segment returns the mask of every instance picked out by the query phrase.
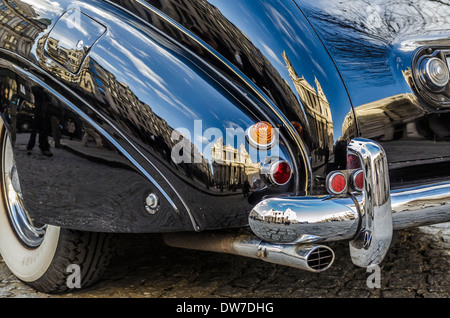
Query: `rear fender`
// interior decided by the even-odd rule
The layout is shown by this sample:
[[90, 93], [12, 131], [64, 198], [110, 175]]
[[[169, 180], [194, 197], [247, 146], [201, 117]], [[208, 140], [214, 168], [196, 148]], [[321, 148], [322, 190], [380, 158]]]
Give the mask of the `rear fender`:
[[[2, 49], [2, 66], [5, 72], [13, 72], [13, 82], [5, 75], [4, 83], [15, 82], [16, 92], [20, 92], [19, 81], [25, 81], [23, 98], [36, 110], [36, 100], [27, 94], [34, 85], [42, 88], [49, 96], [46, 105], [53, 109], [45, 116], [50, 122], [50, 130], [62, 131], [62, 143], [70, 143], [68, 119], [73, 116], [78, 126], [88, 133], [90, 145], [95, 146], [95, 134], [99, 134], [110, 154], [102, 169], [94, 167], [94, 173], [80, 165], [70, 164], [76, 160], [72, 153], [63, 169], [53, 170], [51, 161], [58, 160], [60, 148], [54, 149], [54, 156], [49, 160], [37, 162], [47, 167], [29, 165], [25, 154], [27, 133], [16, 130], [10, 117], [3, 117], [10, 131], [16, 133], [17, 164], [25, 198], [31, 217], [40, 222], [66, 227], [103, 231], [148, 232], [182, 230], [197, 230], [241, 226], [246, 225], [248, 212], [263, 196], [295, 191], [305, 185], [303, 168], [291, 157], [298, 157], [299, 150], [288, 146], [291, 137], [280, 119], [248, 91], [223, 77], [194, 54], [160, 33], [114, 7], [102, 2], [88, 1], [74, 5], [70, 2], [60, 1], [61, 15], [56, 20], [54, 13], [39, 18], [52, 22], [37, 25], [33, 46], [26, 52]], [[268, 121], [280, 130], [277, 157], [289, 161], [293, 169], [293, 176], [290, 183], [282, 187], [267, 186], [261, 179], [259, 168], [274, 153], [257, 151], [249, 146], [245, 138], [245, 132], [252, 124], [262, 120]], [[83, 41], [82, 51], [78, 52], [79, 40], [69, 43], [63, 42], [78, 30], [66, 22], [74, 13], [81, 14], [79, 35], [83, 26], [99, 24], [104, 27], [92, 40]], [[214, 166], [211, 149], [216, 144], [231, 155], [231, 160], [225, 160]], [[188, 160], [175, 161], [172, 154], [181, 141], [188, 141]], [[149, 193], [156, 193], [160, 201], [157, 212], [146, 209], [146, 199]], [[133, 172], [132, 176], [108, 168], [124, 161]], [[84, 138], [81, 134], [76, 136], [79, 152]], [[60, 52], [77, 52], [72, 60]], [[69, 183], [74, 176], [82, 176], [78, 184]], [[31, 167], [34, 173], [45, 170], [45, 174], [35, 175], [27, 170]], [[248, 197], [244, 191], [246, 181], [250, 188]], [[77, 189], [67, 195], [68, 188]], [[49, 138], [56, 142], [54, 135]]]

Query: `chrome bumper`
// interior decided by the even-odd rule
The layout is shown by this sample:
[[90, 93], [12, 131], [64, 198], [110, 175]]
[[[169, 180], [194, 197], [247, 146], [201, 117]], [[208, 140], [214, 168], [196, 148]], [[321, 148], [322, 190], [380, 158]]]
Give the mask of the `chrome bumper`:
[[290, 244], [327, 242], [341, 240], [349, 240], [350, 253], [354, 264], [363, 267], [380, 263], [389, 249], [393, 231], [407, 228], [450, 221], [450, 182], [441, 183], [400, 190], [390, 191], [388, 169], [385, 153], [381, 146], [370, 140], [357, 138], [348, 145], [348, 152], [359, 157], [365, 177], [365, 184], [362, 193], [350, 193], [344, 196], [300, 197], [286, 197], [268, 198], [259, 203], [251, 212], [249, 216], [249, 224], [253, 232], [261, 239], [269, 242]]

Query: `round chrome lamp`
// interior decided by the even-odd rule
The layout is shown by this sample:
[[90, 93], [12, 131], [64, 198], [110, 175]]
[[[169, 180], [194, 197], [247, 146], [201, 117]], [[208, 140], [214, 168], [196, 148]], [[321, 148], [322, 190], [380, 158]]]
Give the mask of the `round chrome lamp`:
[[450, 78], [449, 70], [445, 62], [440, 59], [435, 57], [424, 59], [420, 64], [419, 73], [419, 77], [423, 84], [427, 86], [430, 90], [437, 91], [444, 89], [449, 82]]

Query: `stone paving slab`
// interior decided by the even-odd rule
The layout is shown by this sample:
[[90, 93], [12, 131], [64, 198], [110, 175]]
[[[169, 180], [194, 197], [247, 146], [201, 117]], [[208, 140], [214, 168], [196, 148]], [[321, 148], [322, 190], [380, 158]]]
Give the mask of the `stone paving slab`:
[[269, 298], [281, 297], [288, 298], [450, 298], [450, 223], [446, 223], [401, 231], [397, 241], [381, 265], [380, 280], [380, 288], [369, 288], [367, 284], [370, 274], [365, 269], [356, 267], [351, 263], [346, 242], [335, 243], [328, 245], [335, 250], [336, 261], [329, 270], [316, 274], [238, 256], [172, 248], [163, 245], [160, 235], [144, 234], [135, 234], [120, 235], [117, 254], [104, 279], [88, 289], [78, 290], [60, 295], [48, 295], [34, 291], [14, 277], [0, 258], [0, 298], [19, 297], [50, 298], [248, 298], [252, 297]]

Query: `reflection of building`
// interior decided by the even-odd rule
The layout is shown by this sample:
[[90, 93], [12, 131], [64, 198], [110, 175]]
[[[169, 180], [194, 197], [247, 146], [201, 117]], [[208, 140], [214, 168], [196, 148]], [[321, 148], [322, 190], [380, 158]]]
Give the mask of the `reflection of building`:
[[[408, 136], [410, 137], [419, 136], [416, 126], [415, 119], [421, 117], [426, 112], [414, 103], [415, 97], [410, 94], [400, 94], [355, 107], [355, 113], [361, 135], [367, 138], [383, 141], [388, 141]], [[343, 127], [344, 133], [347, 127]], [[346, 116], [344, 123], [348, 120]]]
[[[89, 90], [93, 90], [93, 85], [92, 81], [87, 74], [81, 74], [81, 76], [77, 76], [71, 72], [77, 72], [83, 61], [84, 54], [82, 50], [67, 49], [59, 45], [59, 41], [46, 35], [37, 41], [38, 45], [36, 50], [40, 66], [58, 76], [62, 79], [68, 82], [80, 83], [80, 85]], [[45, 55], [44, 45], [46, 45], [48, 56]], [[82, 73], [86, 73], [86, 67], [81, 72]]]
[[[141, 101], [130, 88], [127, 84], [119, 81], [114, 74], [106, 70], [94, 60], [88, 56], [84, 61], [79, 72], [75, 75], [58, 63], [47, 63], [48, 59], [43, 55], [43, 49], [45, 38], [40, 39], [37, 51], [41, 66], [69, 83], [74, 83], [73, 89], [81, 89], [86, 93], [90, 94], [96, 102], [100, 102], [98, 105], [103, 111], [125, 127], [135, 136], [146, 142], [153, 149], [153, 153], [161, 158], [163, 163], [172, 164], [171, 152], [173, 148], [180, 140], [171, 140], [173, 129], [166, 121], [154, 113], [150, 106]], [[211, 167], [207, 160], [192, 144], [191, 159], [188, 164], [182, 163], [177, 166], [179, 170], [184, 170], [186, 177], [191, 180], [199, 180], [205, 184], [207, 189], [211, 186], [208, 182], [211, 176]]]
[[317, 155], [321, 156], [323, 155], [328, 156], [333, 149], [333, 122], [329, 103], [324, 93], [320, 84], [316, 78], [315, 82], [317, 90], [309, 84], [303, 76], [300, 78], [293, 67], [286, 53], [283, 51], [283, 57], [290, 76], [295, 86], [305, 111], [312, 134], [315, 134], [317, 142], [314, 146], [313, 152]]
[[[257, 86], [261, 87], [273, 102], [292, 120], [305, 123], [302, 108], [288, 83], [264, 54], [244, 33], [226, 18], [220, 10], [206, 1], [152, 0], [153, 6], [184, 26], [218, 52], [250, 78]], [[191, 50], [202, 55], [204, 48], [194, 41], [187, 35], [166, 21], [148, 11], [144, 16], [153, 26], [162, 31], [170, 37], [176, 39], [184, 46], [192, 45]], [[141, 8], [131, 1], [125, 0], [116, 0], [121, 6], [140, 15], [144, 14]]]
[[342, 128], [342, 136], [343, 140], [349, 140], [357, 136], [357, 131], [355, 123], [355, 121], [353, 113], [353, 108], [345, 117], [343, 121]]
[[[267, 222], [280, 224], [284, 223], [285, 224], [299, 224], [297, 223], [307, 224], [309, 221], [297, 221], [297, 214], [292, 209], [288, 208], [284, 211], [277, 210], [276, 211], [272, 208], [263, 215], [261, 215], [263, 220]], [[350, 212], [346, 213], [333, 215], [322, 219], [319, 218], [315, 219], [311, 219], [313, 225], [319, 223], [340, 222], [349, 220], [353, 220], [355, 217], [353, 213]]]
[[80, 67], [84, 57], [84, 52], [82, 49], [78, 50], [74, 49], [69, 49], [59, 45], [59, 41], [49, 36], [47, 43], [47, 49], [49, 54], [54, 60], [63, 65], [71, 72], [76, 72]]
[[[2, 0], [0, 3], [0, 23], [2, 27], [0, 29], [0, 44], [2, 48], [12, 51], [22, 56], [28, 57], [34, 42], [38, 35], [50, 25], [50, 21], [41, 19], [37, 19], [37, 15], [31, 5], [21, 2], [23, 1], [13, 0], [8, 1]], [[14, 96], [33, 102], [32, 97], [28, 88], [29, 86], [26, 79], [17, 77], [14, 73], [3, 71], [0, 77], [1, 83], [1, 94], [3, 103], [6, 100], [10, 101]]]
[[213, 164], [212, 162], [214, 178], [214, 182], [218, 185], [226, 186], [237, 185], [242, 186], [247, 180], [251, 186], [253, 186], [253, 177], [259, 178], [260, 164], [252, 163], [251, 159], [243, 144], [242, 143], [239, 150], [229, 145], [224, 145], [222, 136], [216, 141], [211, 149]]
[[263, 216], [263, 220], [270, 223], [277, 223], [294, 224], [298, 223], [295, 212], [289, 208], [285, 211], [275, 211], [272, 209], [266, 214], [268, 215]]
[[45, 20], [31, 19], [28, 17], [36, 17], [36, 14], [31, 6], [20, 1], [10, 0], [12, 1], [1, 1], [0, 8], [0, 22], [3, 27], [0, 30], [0, 42], [2, 47], [15, 52], [23, 56], [28, 56], [30, 52], [35, 39], [43, 30], [47, 28], [50, 22]]

